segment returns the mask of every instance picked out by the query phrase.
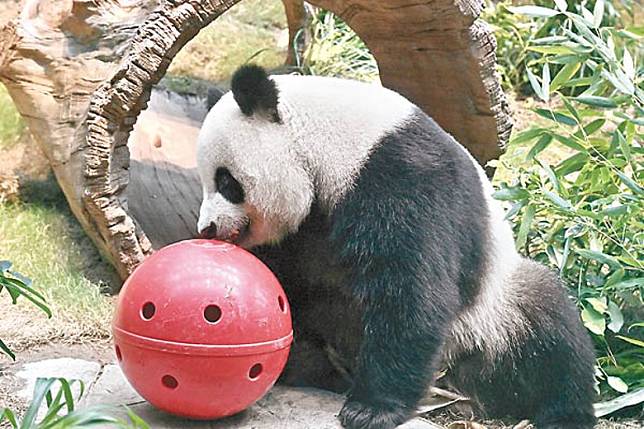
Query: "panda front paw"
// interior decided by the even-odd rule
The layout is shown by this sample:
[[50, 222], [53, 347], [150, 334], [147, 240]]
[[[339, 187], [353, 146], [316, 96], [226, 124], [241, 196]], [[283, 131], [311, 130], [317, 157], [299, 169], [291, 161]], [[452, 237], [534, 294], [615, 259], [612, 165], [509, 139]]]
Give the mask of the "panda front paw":
[[339, 415], [339, 419], [343, 427], [347, 429], [393, 429], [405, 422], [411, 417], [412, 413], [407, 409], [396, 406], [378, 405], [361, 402], [349, 399], [344, 405]]

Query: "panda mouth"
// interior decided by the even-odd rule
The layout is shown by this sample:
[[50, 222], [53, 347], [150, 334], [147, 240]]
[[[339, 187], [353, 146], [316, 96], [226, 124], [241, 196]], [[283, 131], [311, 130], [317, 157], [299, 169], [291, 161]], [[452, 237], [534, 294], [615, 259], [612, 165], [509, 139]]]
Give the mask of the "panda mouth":
[[226, 241], [234, 244], [238, 244], [243, 241], [248, 234], [250, 229], [250, 220], [248, 220], [242, 227], [234, 229], [230, 234], [224, 241]]

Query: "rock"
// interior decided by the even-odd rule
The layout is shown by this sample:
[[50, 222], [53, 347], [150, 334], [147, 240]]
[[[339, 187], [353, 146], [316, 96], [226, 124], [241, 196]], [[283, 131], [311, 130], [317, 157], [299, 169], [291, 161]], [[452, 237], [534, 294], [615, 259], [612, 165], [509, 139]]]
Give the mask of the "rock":
[[145, 401], [131, 386], [124, 376], [120, 368], [117, 364], [109, 364], [104, 367], [100, 376], [93, 385], [88, 394], [86, 394], [80, 403], [81, 407], [96, 405], [125, 405], [129, 406], [134, 404], [141, 403]]
[[[58, 358], [56, 359], [49, 359], [25, 364], [16, 374], [16, 377], [23, 380], [24, 386], [17, 394], [24, 399], [29, 401], [32, 397], [34, 388], [37, 378], [65, 378], [70, 381], [74, 379], [80, 380], [84, 383], [86, 391], [95, 380], [101, 369], [101, 365], [96, 362], [79, 359], [69, 358]], [[76, 385], [73, 392], [78, 395], [80, 386]]]
[[[15, 394], [29, 403], [30, 402], [34, 392], [35, 383], [38, 378], [64, 378], [69, 381], [74, 380], [79, 380], [83, 382], [86, 391], [91, 388], [101, 369], [101, 364], [96, 362], [79, 359], [69, 358], [55, 358], [25, 364], [15, 375], [18, 379], [22, 380], [23, 388]], [[38, 412], [38, 419], [44, 416], [47, 408], [44, 400]], [[77, 397], [80, 392], [80, 386], [77, 382], [72, 385], [73, 394]], [[57, 392], [60, 384], [56, 382], [52, 387], [52, 392]]]

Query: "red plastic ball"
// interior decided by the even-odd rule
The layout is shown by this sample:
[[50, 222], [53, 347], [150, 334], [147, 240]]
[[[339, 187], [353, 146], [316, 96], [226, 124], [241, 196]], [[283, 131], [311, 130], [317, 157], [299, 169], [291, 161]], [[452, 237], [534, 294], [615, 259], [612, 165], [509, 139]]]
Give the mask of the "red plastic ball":
[[284, 368], [293, 336], [289, 306], [281, 286], [271, 271], [252, 254], [232, 244], [208, 240], [188, 240], [164, 247], [144, 261], [126, 281], [120, 294], [113, 325], [116, 356], [124, 374], [136, 391], [153, 405], [170, 413], [197, 419], [212, 419], [234, 414], [246, 408], [264, 395], [273, 385]]

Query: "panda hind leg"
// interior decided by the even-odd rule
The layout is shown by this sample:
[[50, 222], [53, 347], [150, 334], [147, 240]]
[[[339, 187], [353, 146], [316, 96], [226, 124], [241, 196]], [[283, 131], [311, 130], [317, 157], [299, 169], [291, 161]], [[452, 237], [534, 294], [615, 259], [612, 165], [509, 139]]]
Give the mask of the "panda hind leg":
[[596, 421], [593, 408], [594, 393], [594, 350], [588, 334], [581, 323], [577, 311], [568, 297], [557, 276], [544, 266], [526, 260], [521, 263], [517, 272], [521, 279], [512, 282], [517, 285], [512, 294], [511, 312], [504, 314], [505, 319], [517, 324], [515, 329], [510, 327], [501, 350], [497, 338], [491, 339], [492, 345], [484, 345], [482, 349], [462, 351], [450, 364], [448, 383], [461, 393], [471, 398], [473, 407], [480, 414], [495, 418], [512, 417], [520, 419], [528, 418], [539, 429], [591, 429]]

